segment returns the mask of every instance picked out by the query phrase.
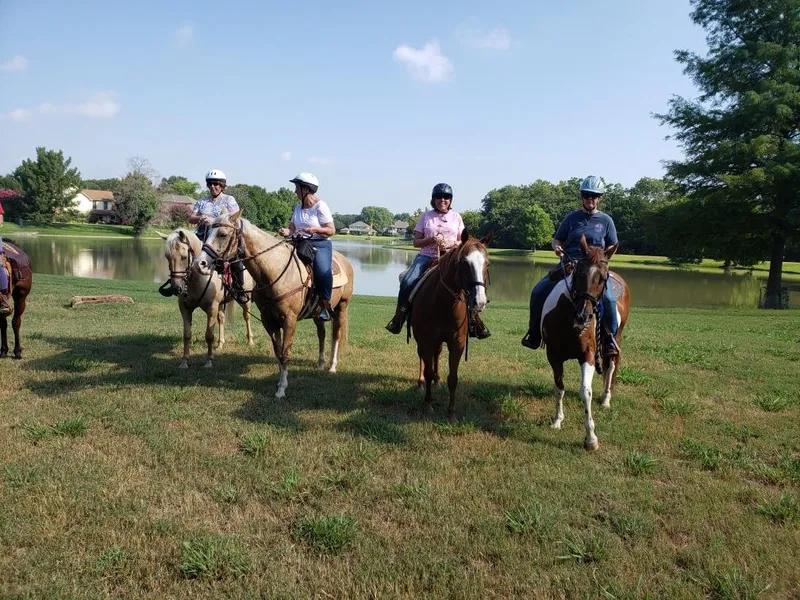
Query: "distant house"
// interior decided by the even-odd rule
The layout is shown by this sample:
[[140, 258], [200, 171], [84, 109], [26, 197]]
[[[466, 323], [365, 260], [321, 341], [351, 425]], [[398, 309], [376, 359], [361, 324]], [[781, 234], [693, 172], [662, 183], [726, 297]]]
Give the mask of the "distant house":
[[396, 236], [402, 236], [406, 235], [409, 224], [407, 221], [396, 220], [388, 227], [384, 228], [381, 232], [383, 235]]
[[370, 225], [362, 221], [357, 221], [350, 224], [349, 227], [349, 231], [351, 234], [362, 235], [372, 235], [376, 232]]
[[175, 222], [180, 222], [184, 217], [188, 219], [188, 217], [191, 213], [196, 200], [188, 196], [173, 194], [165, 194], [161, 196], [158, 216], [156, 220], [156, 224], [167, 225], [171, 225]]
[[191, 208], [197, 200], [188, 196], [182, 195], [170, 194], [166, 194], [162, 196], [161, 201], [163, 205], [167, 205], [170, 209], [177, 206], [187, 206]]
[[342, 234], [348, 234], [350, 233], [350, 229], [347, 227], [343, 227], [339, 229], [337, 233]]
[[72, 200], [73, 207], [80, 213], [88, 216], [92, 211], [99, 210], [113, 210], [114, 195], [112, 191], [100, 190], [83, 189], [76, 194]]

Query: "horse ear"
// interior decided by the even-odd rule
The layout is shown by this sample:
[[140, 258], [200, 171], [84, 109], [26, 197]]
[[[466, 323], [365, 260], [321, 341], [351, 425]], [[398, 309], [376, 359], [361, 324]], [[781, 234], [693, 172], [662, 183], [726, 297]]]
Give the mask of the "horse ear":
[[462, 230], [461, 237], [461, 243], [464, 244], [469, 239], [470, 235], [468, 230], [466, 227]]
[[494, 231], [490, 231], [488, 235], [481, 239], [481, 243], [486, 246], [488, 246], [492, 241], [494, 237]]
[[164, 240], [168, 239], [168, 235], [165, 234], [159, 231], [156, 231], [157, 235], [162, 239]]
[[233, 224], [237, 223], [241, 217], [242, 210], [241, 209], [231, 215], [230, 214], [230, 219]]
[[618, 250], [619, 244], [615, 244], [605, 249], [605, 255], [607, 260], [610, 260], [617, 250]]
[[588, 254], [589, 252], [589, 246], [587, 241], [585, 235], [582, 234], [580, 240], [580, 245], [584, 252], [584, 254]]
[[179, 237], [181, 241], [182, 242], [186, 243], [188, 242], [186, 234], [184, 230], [183, 229], [179, 229]]

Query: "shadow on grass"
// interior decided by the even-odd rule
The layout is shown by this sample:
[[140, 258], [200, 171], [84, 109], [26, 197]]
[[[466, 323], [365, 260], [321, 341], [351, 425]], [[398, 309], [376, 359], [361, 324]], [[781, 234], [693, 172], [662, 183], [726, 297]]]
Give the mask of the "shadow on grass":
[[[270, 424], [294, 432], [302, 428], [298, 413], [315, 409], [355, 414], [338, 426], [344, 431], [383, 443], [401, 445], [410, 443], [404, 425], [416, 421], [437, 422], [446, 420], [449, 392], [445, 382], [434, 388], [434, 415], [424, 412], [424, 394], [416, 390], [416, 381], [407, 376], [341, 371], [335, 374], [317, 370], [316, 358], [296, 358], [290, 362], [288, 396], [279, 400], [274, 398], [278, 375], [277, 362], [269, 355], [230, 351], [216, 354], [213, 369], [203, 369], [204, 356], [195, 345], [190, 370], [178, 369], [180, 349], [173, 335], [136, 334], [101, 338], [41, 337], [44, 341], [62, 349], [57, 355], [25, 362], [24, 369], [36, 375], [27, 382], [28, 389], [40, 396], [57, 396], [83, 390], [102, 388], [111, 390], [139, 386], [154, 386], [153, 396], [165, 389], [207, 389], [219, 392], [245, 392], [250, 397], [231, 413], [231, 417], [254, 423]], [[458, 418], [475, 424], [476, 429], [502, 437], [534, 442], [550, 443], [535, 432], [547, 423], [542, 419], [531, 420], [525, 416], [521, 397], [533, 397], [537, 402], [552, 399], [551, 386], [539, 382], [495, 383], [470, 381], [467, 368], [462, 364], [456, 407]], [[252, 367], [270, 366], [268, 377], [252, 377]], [[568, 403], [576, 394], [568, 393]]]

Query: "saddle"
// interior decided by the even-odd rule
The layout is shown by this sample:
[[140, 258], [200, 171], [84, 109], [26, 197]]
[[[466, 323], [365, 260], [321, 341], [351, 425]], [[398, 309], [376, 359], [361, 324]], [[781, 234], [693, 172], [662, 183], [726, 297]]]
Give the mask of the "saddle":
[[[296, 246], [294, 255], [299, 267], [306, 273], [302, 286], [307, 290], [306, 300], [297, 320], [301, 320], [315, 316], [318, 313], [322, 306], [320, 299], [315, 290], [314, 284], [313, 267], [313, 262], [307, 262], [299, 254]], [[332, 289], [340, 288], [347, 284], [349, 279], [345, 271], [334, 254], [332, 258]], [[287, 295], [292, 295], [294, 291], [290, 291]], [[279, 297], [276, 301], [283, 298]], [[295, 291], [299, 291], [296, 287]]]

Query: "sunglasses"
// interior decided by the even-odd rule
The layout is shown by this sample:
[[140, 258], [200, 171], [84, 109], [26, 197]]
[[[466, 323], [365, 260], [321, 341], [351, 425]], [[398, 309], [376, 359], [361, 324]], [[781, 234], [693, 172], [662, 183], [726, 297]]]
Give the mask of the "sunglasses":
[[212, 187], [223, 187], [225, 184], [222, 182], [207, 182], [207, 187], [211, 188]]
[[601, 198], [601, 194], [592, 193], [588, 192], [582, 192], [581, 195], [582, 199], [587, 199], [592, 200]]
[[433, 196], [434, 201], [435, 200], [441, 200], [443, 199], [448, 200], [452, 200], [452, 195], [448, 194], [437, 194]]

